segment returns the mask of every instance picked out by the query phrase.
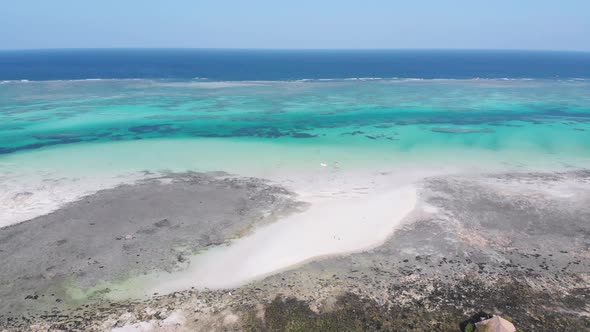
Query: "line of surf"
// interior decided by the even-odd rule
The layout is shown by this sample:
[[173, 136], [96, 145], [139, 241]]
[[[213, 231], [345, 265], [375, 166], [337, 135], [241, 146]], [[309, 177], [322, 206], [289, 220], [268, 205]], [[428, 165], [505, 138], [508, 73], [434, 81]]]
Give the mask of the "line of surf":
[[113, 78], [92, 78], [58, 79], [37, 80], [25, 79], [14, 79], [0, 80], [0, 85], [9, 84], [61, 83], [85, 83], [108, 82], [123, 82], [127, 81], [132, 82], [177, 83], [250, 83], [254, 84], [267, 83], [291, 83], [295, 82], [299, 83], [312, 82], [310, 83], [329, 82], [372, 81], [397, 81], [401, 82], [436, 81], [517, 81], [525, 82], [528, 81], [551, 82], [582, 82], [590, 80], [590, 78], [580, 77], [539, 78], [519, 77], [467, 77], [463, 78], [451, 77], [363, 77], [305, 78], [279, 79], [255, 80], [246, 80], [238, 79], [234, 80], [228, 79], [213, 79], [197, 77], [193, 78], [148, 78], [117, 77]]

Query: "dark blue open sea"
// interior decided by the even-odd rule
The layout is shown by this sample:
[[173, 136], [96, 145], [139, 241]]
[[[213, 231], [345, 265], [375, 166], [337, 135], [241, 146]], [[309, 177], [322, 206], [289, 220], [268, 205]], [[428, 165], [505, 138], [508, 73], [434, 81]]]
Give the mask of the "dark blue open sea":
[[0, 80], [47, 80], [129, 78], [172, 79], [203, 79], [231, 81], [248, 80], [286, 80], [340, 78], [444, 78], [457, 79], [482, 78], [528, 78], [541, 79], [564, 78], [590, 78], [590, 53], [576, 52], [524, 51], [425, 50], [251, 50], [161, 49], [69, 49], [65, 50], [20, 50], [0, 52]]

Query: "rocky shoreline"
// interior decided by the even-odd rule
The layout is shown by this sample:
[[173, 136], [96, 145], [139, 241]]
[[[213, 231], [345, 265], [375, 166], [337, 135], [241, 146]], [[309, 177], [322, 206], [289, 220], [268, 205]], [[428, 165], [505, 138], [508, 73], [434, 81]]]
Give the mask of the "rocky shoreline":
[[[422, 203], [385, 244], [371, 251], [318, 260], [236, 289], [219, 291], [189, 290], [146, 300], [113, 302], [100, 299], [78, 306], [52, 309], [40, 314], [1, 315], [0, 324], [7, 331], [45, 331], [49, 330], [80, 331], [192, 331], [196, 330], [305, 331], [379, 330], [402, 331], [459, 331], [459, 324], [481, 310], [510, 319], [520, 331], [582, 331], [590, 329], [590, 171], [573, 171], [562, 173], [514, 173], [434, 177], [424, 180], [420, 194]], [[287, 198], [279, 206], [297, 209], [297, 204], [286, 193], [274, 188]]]

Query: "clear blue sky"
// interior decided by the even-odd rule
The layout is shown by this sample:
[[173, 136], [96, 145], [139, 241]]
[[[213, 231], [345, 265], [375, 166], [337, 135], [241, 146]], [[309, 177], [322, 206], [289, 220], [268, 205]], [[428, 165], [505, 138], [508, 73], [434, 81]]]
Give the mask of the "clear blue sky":
[[0, 49], [28, 48], [151, 47], [232, 48], [457, 48], [590, 50], [590, 0], [322, 0], [71, 0], [0, 0]]

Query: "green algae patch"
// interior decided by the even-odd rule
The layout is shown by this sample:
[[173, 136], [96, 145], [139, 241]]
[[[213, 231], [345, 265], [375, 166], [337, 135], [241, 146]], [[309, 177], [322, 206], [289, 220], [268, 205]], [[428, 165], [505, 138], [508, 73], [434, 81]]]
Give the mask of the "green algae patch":
[[79, 305], [87, 302], [98, 301], [111, 301], [140, 300], [145, 299], [148, 297], [144, 292], [146, 280], [152, 275], [137, 275], [129, 274], [127, 277], [113, 281], [100, 280], [96, 285], [87, 288], [81, 287], [72, 280], [63, 284], [63, 293], [68, 301]]

